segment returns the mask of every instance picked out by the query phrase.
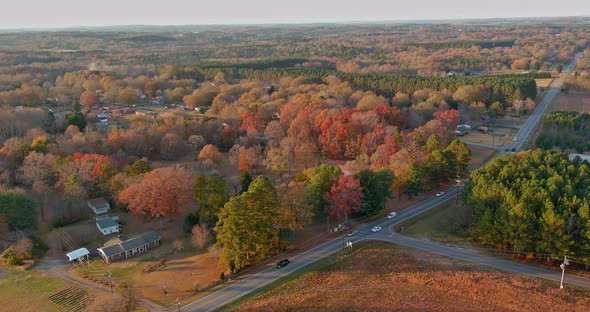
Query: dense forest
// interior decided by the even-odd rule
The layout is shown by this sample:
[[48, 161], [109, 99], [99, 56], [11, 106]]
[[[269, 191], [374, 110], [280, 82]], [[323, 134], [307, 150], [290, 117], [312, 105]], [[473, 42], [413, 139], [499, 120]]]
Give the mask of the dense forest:
[[[535, 79], [551, 77], [578, 52], [589, 51], [585, 19], [573, 18], [567, 27], [552, 19], [515, 28], [506, 23], [344, 25], [139, 27], [0, 33], [0, 202], [0, 233], [38, 227], [45, 231], [87, 219], [86, 199], [104, 197], [116, 208], [147, 219], [177, 217], [185, 220], [184, 232], [196, 238], [198, 248], [222, 248], [220, 261], [235, 272], [288, 247], [291, 232], [329, 217], [333, 222], [381, 213], [392, 198], [412, 197], [468, 174], [471, 150], [454, 136], [457, 124], [467, 122], [480, 123], [492, 117], [534, 110], [538, 91]], [[501, 234], [488, 238], [486, 243], [507, 243]], [[40, 211], [34, 219], [31, 210]], [[249, 207], [247, 215], [240, 210]]]
[[580, 160], [569, 161], [567, 154], [535, 150], [505, 156], [495, 159], [482, 168], [473, 173], [466, 188], [466, 196], [473, 210], [474, 219], [470, 229], [481, 242], [524, 253], [535, 253], [543, 256], [547, 259], [557, 259], [567, 255], [572, 255], [581, 262], [587, 264], [590, 260], [590, 165]]
[[536, 145], [541, 148], [546, 149], [551, 149], [556, 146], [563, 151], [570, 150], [574, 150], [578, 153], [582, 153], [590, 150], [590, 113], [583, 113], [563, 111], [556, 111], [546, 115], [543, 129], [541, 133], [537, 138]]

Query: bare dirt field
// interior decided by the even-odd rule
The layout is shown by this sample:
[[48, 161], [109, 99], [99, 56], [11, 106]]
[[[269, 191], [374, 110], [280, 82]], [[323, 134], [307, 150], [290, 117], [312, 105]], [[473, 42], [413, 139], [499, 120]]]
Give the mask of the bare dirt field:
[[551, 106], [551, 111], [556, 111], [560, 110], [567, 111], [586, 112], [590, 112], [590, 92], [573, 92], [571, 91], [566, 94], [560, 93], [553, 102]]
[[535, 79], [536, 84], [538, 88], [547, 88], [552, 83], [554, 79], [552, 78], [546, 78], [542, 79]]
[[426, 253], [382, 243], [370, 243], [342, 260], [333, 257], [323, 260], [308, 271], [269, 291], [257, 296], [238, 307], [230, 307], [226, 310], [247, 311], [588, 311], [590, 307], [590, 293], [569, 287], [561, 291], [557, 284], [528, 277], [512, 275]]
[[492, 156], [496, 154], [495, 150], [489, 148], [472, 145], [470, 145], [469, 148], [471, 150], [472, 154], [472, 159], [469, 165], [469, 170], [474, 170], [479, 168], [489, 160]]
[[502, 127], [487, 127], [494, 132], [485, 133], [475, 130], [471, 130], [469, 133], [462, 137], [460, 137], [463, 142], [470, 142], [479, 143], [497, 146], [503, 146], [508, 145], [511, 141], [514, 135], [518, 129], [514, 128]]

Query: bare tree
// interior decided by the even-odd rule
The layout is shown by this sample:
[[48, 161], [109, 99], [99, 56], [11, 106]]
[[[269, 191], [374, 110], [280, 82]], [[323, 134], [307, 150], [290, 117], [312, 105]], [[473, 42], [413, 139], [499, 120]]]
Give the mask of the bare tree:
[[198, 249], [202, 249], [205, 248], [211, 239], [212, 238], [210, 230], [206, 224], [197, 224], [193, 226], [192, 230], [192, 234], [191, 241], [193, 246]]

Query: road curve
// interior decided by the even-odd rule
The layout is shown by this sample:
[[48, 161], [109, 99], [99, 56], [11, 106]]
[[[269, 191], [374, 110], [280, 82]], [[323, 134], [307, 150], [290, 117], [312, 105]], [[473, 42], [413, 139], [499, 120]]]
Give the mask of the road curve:
[[[284, 268], [278, 269], [273, 266], [182, 307], [182, 311], [211, 311], [219, 308], [251, 292], [293, 272], [307, 265], [341, 250], [345, 247], [345, 241], [354, 243], [367, 240], [380, 240], [415, 248], [449, 257], [492, 267], [501, 270], [538, 277], [558, 282], [561, 276], [559, 272], [529, 266], [498, 259], [480, 254], [461, 248], [406, 237], [393, 232], [393, 226], [423, 213], [447, 201], [454, 199], [457, 194], [458, 189], [450, 188], [442, 197], [432, 197], [399, 212], [394, 219], [382, 219], [359, 227], [357, 236], [351, 238], [345, 237], [335, 239], [292, 257], [292, 263]], [[550, 103], [558, 93], [564, 81], [560, 78], [554, 82], [552, 87], [531, 115], [520, 128], [516, 135], [516, 139], [505, 148], [520, 150], [544, 114]], [[564, 279], [564, 283], [586, 288], [590, 288], [590, 279], [566, 274]], [[562, 76], [568, 74], [575, 66], [575, 60], [566, 67]], [[373, 234], [370, 229], [375, 226], [380, 226], [385, 229]], [[500, 155], [506, 153], [502, 151]]]

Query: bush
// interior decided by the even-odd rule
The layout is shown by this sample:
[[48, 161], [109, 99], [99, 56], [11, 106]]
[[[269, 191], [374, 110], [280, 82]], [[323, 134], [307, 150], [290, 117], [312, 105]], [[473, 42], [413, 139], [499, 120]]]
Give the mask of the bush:
[[34, 235], [29, 236], [33, 244], [33, 248], [37, 250], [43, 252], [45, 252], [50, 249], [49, 248], [45, 242], [38, 237]]
[[8, 255], [7, 264], [10, 265], [21, 265], [23, 264], [23, 260], [16, 257], [17, 256], [11, 255], [9, 257]]
[[220, 280], [224, 280], [225, 278], [225, 273], [224, 272], [220, 272], [219, 277]]
[[183, 228], [184, 232], [188, 234], [191, 233], [192, 229], [194, 225], [199, 224], [200, 219], [198, 214], [196, 213], [189, 213], [185, 218]]

